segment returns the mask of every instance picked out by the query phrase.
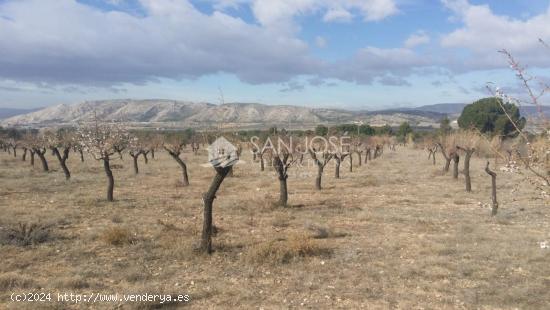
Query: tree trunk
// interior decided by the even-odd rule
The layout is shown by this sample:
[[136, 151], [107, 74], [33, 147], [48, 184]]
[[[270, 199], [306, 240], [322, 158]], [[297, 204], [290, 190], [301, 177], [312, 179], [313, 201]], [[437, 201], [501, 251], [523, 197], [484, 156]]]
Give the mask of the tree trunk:
[[148, 154], [144, 152], [142, 153], [143, 155], [145, 164], [148, 164]]
[[433, 165], [436, 165], [436, 159], [435, 154], [436, 156], [436, 151], [433, 151], [432, 155], [433, 161]]
[[151, 154], [151, 158], [154, 159], [155, 159], [155, 152], [154, 148], [150, 150]]
[[23, 149], [22, 161], [26, 161], [26, 160], [28, 149], [26, 148]]
[[80, 161], [83, 162], [84, 162], [84, 159], [83, 150], [78, 150], [80, 157]]
[[45, 159], [46, 150], [42, 151], [38, 150], [36, 150], [36, 153], [41, 161], [43, 170], [44, 172], [48, 172], [49, 170], [48, 164], [46, 158]]
[[357, 155], [358, 153], [358, 165], [361, 166], [362, 166], [362, 153], [358, 152]]
[[260, 165], [261, 171], [264, 171], [265, 169], [263, 157], [263, 154], [260, 154], [259, 159], [260, 157]]
[[470, 166], [470, 160], [472, 155], [475, 150], [471, 149], [467, 149], [465, 150], [464, 167], [465, 185], [466, 189], [467, 192], [471, 192], [471, 187]]
[[16, 157], [17, 157], [17, 148], [15, 145], [13, 148], [13, 156]]
[[112, 202], [114, 201], [114, 179], [112, 171], [110, 165], [110, 161], [109, 157], [107, 157], [103, 159], [104, 169], [108, 180], [107, 193], [107, 201]]
[[454, 159], [450, 156], [446, 157], [445, 158], [445, 165], [443, 169], [443, 170], [445, 173], [449, 171], [450, 167], [451, 160]]
[[139, 154], [137, 154], [137, 155], [132, 153], [130, 154], [133, 159], [133, 162], [134, 174], [139, 174], [139, 169], [138, 162]]
[[316, 179], [316, 184], [315, 182], [316, 188], [316, 190], [321, 190], [322, 188], [321, 184], [323, 171], [324, 169], [325, 168], [320, 165], [318, 165], [318, 171]]
[[69, 180], [71, 176], [70, 172], [66, 164], [66, 160], [68, 159], [70, 149], [66, 147], [63, 151], [63, 155], [61, 155], [57, 147], [51, 149], [58, 160], [63, 171], [65, 176], [66, 180]]
[[453, 170], [453, 177], [454, 179], [458, 179], [458, 167], [460, 158], [457, 152], [454, 152], [453, 155], [453, 163], [454, 161]]
[[277, 173], [279, 181], [280, 187], [280, 193], [278, 205], [283, 207], [287, 207], [288, 197], [287, 181], [288, 177], [287, 170], [289, 166], [287, 163], [288, 159], [288, 155], [283, 155], [282, 159], [279, 155], [278, 155], [273, 158], [274, 163], [274, 167]]
[[336, 164], [335, 167], [335, 178], [338, 179], [340, 178], [340, 167], [341, 161], [339, 157], [335, 157]]
[[279, 177], [280, 191], [280, 195], [278, 204], [281, 206], [285, 207], [287, 206], [288, 198], [287, 179], [287, 177]]
[[350, 163], [349, 172], [353, 172], [353, 156], [351, 152], [349, 156], [350, 160]]
[[35, 160], [35, 152], [32, 150], [30, 150], [31, 157], [30, 158], [30, 163], [33, 167], [34, 166]]
[[489, 163], [488, 161], [485, 169], [486, 173], [490, 175], [491, 177], [492, 183], [491, 181], [492, 187], [492, 193], [491, 197], [492, 201], [492, 206], [491, 215], [494, 216], [497, 214], [498, 208], [498, 204], [496, 190], [496, 173], [490, 170], [489, 167]]
[[443, 169], [443, 170], [445, 173], [449, 171], [450, 165], [451, 160], [453, 159], [453, 155], [452, 153], [448, 155], [447, 154], [445, 149], [441, 143], [439, 143], [437, 144], [445, 160], [445, 165]]
[[208, 254], [212, 253], [212, 226], [213, 221], [212, 217], [213, 203], [217, 192], [220, 186], [227, 175], [231, 167], [226, 167], [224, 168], [215, 168], [216, 173], [208, 191], [203, 195], [204, 211], [203, 227], [202, 231], [200, 247], [199, 249], [200, 251]]
[[178, 163], [182, 170], [182, 186], [184, 186], [184, 187], [189, 185], [188, 173], [187, 172], [187, 167], [185, 163], [179, 156], [180, 155], [172, 152], [169, 152], [169, 153], [174, 160]]

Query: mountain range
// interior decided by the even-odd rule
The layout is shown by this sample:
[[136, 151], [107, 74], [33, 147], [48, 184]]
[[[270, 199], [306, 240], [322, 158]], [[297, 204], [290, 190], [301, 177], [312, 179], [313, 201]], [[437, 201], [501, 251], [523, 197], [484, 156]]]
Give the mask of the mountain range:
[[39, 108], [37, 109], [29, 109], [9, 108], [1, 108], [0, 106], [0, 120], [8, 118], [19, 115], [26, 114], [36, 111], [40, 110]]
[[[386, 125], [397, 126], [405, 121], [416, 127], [424, 127], [437, 126], [440, 120], [447, 116], [452, 119], [457, 118], [466, 104], [440, 104], [411, 108], [404, 108], [375, 111], [354, 111], [341, 109], [319, 108], [313, 108], [284, 105], [268, 105], [253, 103], [230, 103], [218, 105], [207, 103], [155, 99], [145, 100], [116, 100], [88, 101], [72, 105], [61, 104], [7, 118], [0, 122], [1, 127], [36, 127], [73, 126], [79, 123], [91, 121], [95, 118], [105, 121], [122, 121], [136, 127], [177, 128], [191, 127], [196, 128], [220, 127], [229, 128], [263, 128], [267, 126], [283, 126], [289, 128], [310, 128], [318, 124], [354, 123], [362, 123], [378, 126]], [[526, 113], [536, 112], [526, 109]]]

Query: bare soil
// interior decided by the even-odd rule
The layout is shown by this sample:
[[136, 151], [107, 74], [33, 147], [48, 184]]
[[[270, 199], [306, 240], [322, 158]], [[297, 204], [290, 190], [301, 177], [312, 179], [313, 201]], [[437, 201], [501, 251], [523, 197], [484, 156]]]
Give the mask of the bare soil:
[[[349, 172], [347, 159], [340, 172], [341, 179], [334, 179], [334, 165], [327, 166], [323, 179], [323, 191], [314, 190], [315, 166], [294, 168], [288, 181], [290, 208], [276, 207], [279, 183], [272, 168], [262, 172], [248, 151], [243, 152], [245, 162], [235, 167], [234, 176], [225, 179], [214, 203], [214, 222], [218, 230], [213, 242], [216, 251], [210, 256], [198, 254], [192, 250], [199, 240], [202, 222], [202, 195], [213, 177], [214, 169], [201, 166], [208, 160], [205, 151], [195, 156], [188, 151], [184, 156], [188, 163], [190, 187], [178, 185], [181, 175], [177, 163], [162, 151], [146, 165], [140, 159], [140, 175], [134, 176], [130, 156], [112, 163], [123, 166], [115, 170], [115, 203], [105, 201], [106, 180], [100, 163], [88, 158], [82, 164], [74, 153], [67, 163], [74, 177], [66, 182], [55, 158], [48, 154], [51, 173], [41, 172], [38, 160], [34, 168], [6, 153], [0, 153], [0, 221], [3, 243], [0, 247], [0, 309], [133, 309], [137, 308], [258, 309], [303, 308], [312, 309], [550, 309], [550, 249], [541, 248], [540, 242], [550, 241], [550, 208], [521, 174], [496, 171], [500, 208], [497, 216], [490, 217], [490, 178], [484, 171], [485, 159], [474, 157], [471, 163], [472, 193], [465, 193], [463, 174], [456, 180], [442, 173], [443, 158], [437, 153], [438, 164], [434, 167], [424, 151], [401, 147], [395, 152], [386, 150], [381, 157]], [[183, 304], [125, 303], [58, 303], [57, 293], [80, 293], [189, 294], [191, 302]], [[43, 227], [35, 243], [32, 233], [25, 235], [31, 242], [26, 245], [4, 234], [21, 223]], [[12, 292], [50, 292], [55, 301], [43, 303], [17, 303], [9, 301]]]

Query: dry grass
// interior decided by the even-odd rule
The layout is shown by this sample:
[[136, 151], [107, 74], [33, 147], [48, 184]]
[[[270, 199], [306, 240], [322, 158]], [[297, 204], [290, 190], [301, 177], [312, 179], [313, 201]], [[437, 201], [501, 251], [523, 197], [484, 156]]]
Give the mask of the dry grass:
[[5, 245], [10, 245], [25, 246], [36, 245], [48, 241], [51, 237], [50, 228], [45, 225], [37, 223], [28, 224], [24, 223], [19, 223], [11, 227], [3, 228], [0, 232], [0, 244]]
[[327, 257], [331, 254], [331, 250], [322, 246], [316, 241], [304, 234], [295, 233], [291, 235], [286, 239], [263, 242], [250, 248], [250, 249], [244, 256], [244, 261], [248, 263], [257, 264], [266, 264], [270, 265], [275, 264], [286, 264], [311, 257]]
[[32, 278], [25, 276], [20, 275], [14, 272], [11, 272], [0, 275], [0, 290], [6, 291], [16, 289], [23, 289], [36, 288], [36, 285]]
[[131, 244], [136, 241], [128, 229], [124, 228], [116, 227], [110, 227], [105, 230], [101, 235], [101, 239], [106, 243], [110, 245], [119, 246]]
[[[88, 159], [82, 164], [75, 155], [69, 163], [74, 178], [66, 182], [53, 157], [48, 157], [55, 172], [45, 173], [4, 153], [0, 154], [0, 231], [18, 227], [19, 223], [48, 223], [49, 237], [42, 242], [24, 233], [25, 247], [6, 241], [0, 247], [0, 309], [30, 309], [31, 305], [9, 303], [9, 293], [19, 290], [84, 293], [88, 292], [190, 294], [192, 308], [207, 309], [233, 308], [388, 309], [550, 309], [550, 249], [541, 249], [539, 242], [550, 241], [550, 208], [520, 175], [498, 172], [499, 215], [490, 218], [490, 180], [483, 170], [485, 160], [474, 157], [471, 163], [473, 193], [464, 193], [463, 175], [456, 182], [450, 174], [434, 173], [442, 168], [443, 158], [438, 154], [435, 168], [422, 150], [400, 148], [397, 152], [386, 150], [381, 157], [348, 173], [347, 161], [341, 168], [341, 179], [334, 179], [333, 165], [327, 166], [323, 179], [323, 192], [314, 191], [315, 167], [305, 167], [288, 179], [290, 208], [273, 207], [280, 186], [272, 169], [261, 172], [248, 153], [243, 154], [245, 163], [235, 168], [235, 176], [224, 181], [214, 204], [214, 222], [219, 230], [213, 241], [215, 251], [211, 256], [197, 255], [193, 250], [200, 236], [202, 221], [202, 196], [213, 175], [212, 169], [200, 167], [207, 160], [203, 149], [198, 157], [186, 152], [191, 185], [187, 187], [174, 186], [181, 177], [177, 164], [161, 151], [147, 166], [140, 160], [140, 175], [134, 177], [128, 157], [114, 162], [121, 167], [114, 171], [116, 183], [114, 204], [104, 201], [105, 180], [100, 163]], [[124, 304], [123, 309], [156, 308], [155, 304]], [[52, 308], [91, 308], [85, 304], [61, 304]], [[116, 304], [101, 304], [99, 308], [112, 309]]]

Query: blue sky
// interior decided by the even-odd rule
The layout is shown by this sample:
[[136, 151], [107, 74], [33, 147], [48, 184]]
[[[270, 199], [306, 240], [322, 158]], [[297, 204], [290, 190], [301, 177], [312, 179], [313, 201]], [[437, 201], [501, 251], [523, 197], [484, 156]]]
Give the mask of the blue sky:
[[506, 48], [535, 75], [550, 77], [550, 51], [538, 42], [539, 37], [550, 43], [550, 0], [508, 1], [454, 0], [38, 0], [0, 0], [0, 107], [36, 107], [89, 100], [124, 98], [161, 98], [220, 103], [220, 88], [226, 102], [256, 102], [268, 104], [289, 104], [316, 107], [340, 107], [352, 109], [376, 109], [440, 103], [469, 102], [487, 95], [484, 86], [491, 81], [516, 96], [522, 95], [512, 71], [507, 68], [506, 59], [496, 51]]

